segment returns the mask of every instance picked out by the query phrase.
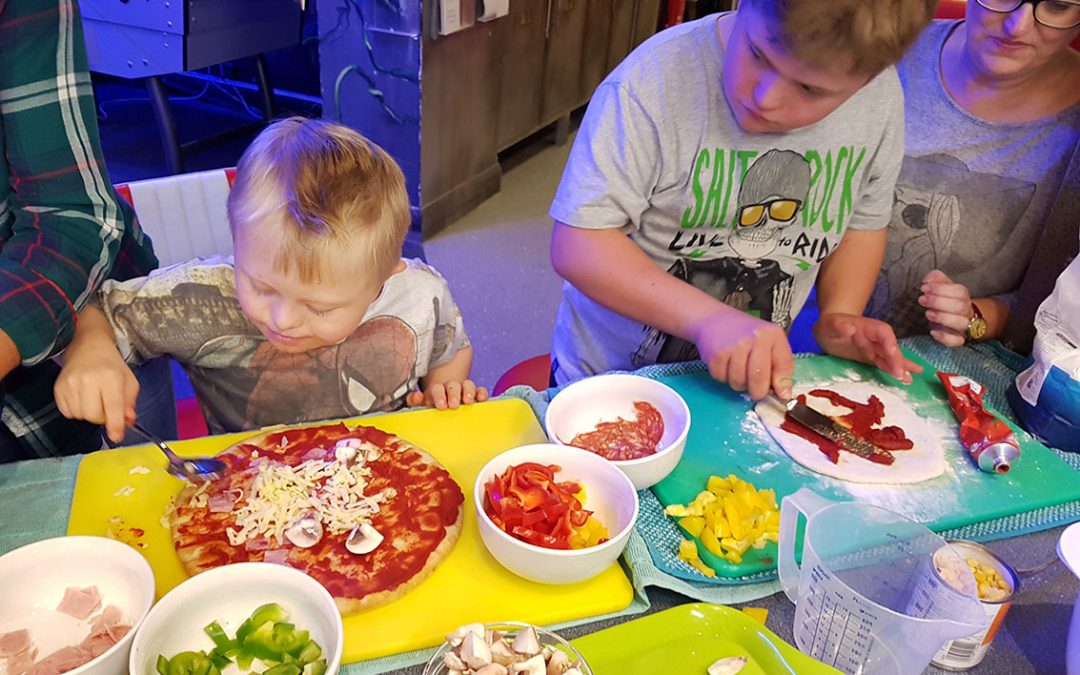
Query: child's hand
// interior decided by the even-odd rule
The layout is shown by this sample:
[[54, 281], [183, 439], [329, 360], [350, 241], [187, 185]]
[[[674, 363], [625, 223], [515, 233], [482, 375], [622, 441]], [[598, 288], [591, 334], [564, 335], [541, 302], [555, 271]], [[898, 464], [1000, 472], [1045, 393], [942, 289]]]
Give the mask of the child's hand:
[[66, 418], [85, 420], [95, 424], [104, 424], [109, 438], [118, 444], [124, 438], [126, 426], [136, 420], [135, 405], [139, 389], [138, 379], [113, 347], [94, 351], [84, 350], [66, 362], [54, 386], [54, 394], [58, 409]]
[[461, 405], [488, 400], [488, 390], [483, 387], [477, 387], [473, 381], [467, 379], [462, 382], [453, 381], [428, 384], [423, 391], [415, 391], [408, 394], [406, 401], [407, 405], [411, 407], [425, 406], [440, 409], [455, 409]]
[[965, 344], [966, 331], [972, 316], [972, 302], [969, 291], [963, 284], [955, 283], [944, 273], [935, 269], [928, 273], [922, 281], [921, 289], [922, 293], [918, 299], [919, 304], [926, 309], [926, 317], [930, 324], [930, 333], [937, 341], [946, 346], [955, 347]]
[[772, 390], [780, 398], [786, 400], [791, 397], [792, 377], [794, 369], [794, 360], [786, 335], [780, 326], [739, 311], [726, 308], [698, 320], [692, 329], [693, 340], [712, 377], [727, 384], [736, 391], [747, 391], [753, 400], [763, 399]]
[[865, 317], [838, 313], [829, 313], [821, 316], [814, 328], [814, 334], [819, 344], [826, 353], [839, 357], [875, 365], [906, 385], [912, 381], [911, 373], [922, 373], [922, 367], [904, 357], [891, 326], [883, 322]]

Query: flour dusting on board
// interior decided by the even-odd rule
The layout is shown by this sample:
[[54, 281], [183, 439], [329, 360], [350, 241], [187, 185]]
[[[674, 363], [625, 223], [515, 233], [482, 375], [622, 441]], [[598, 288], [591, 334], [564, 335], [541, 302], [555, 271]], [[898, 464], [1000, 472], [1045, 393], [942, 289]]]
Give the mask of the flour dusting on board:
[[740, 427], [741, 431], [752, 436], [763, 444], [768, 445], [772, 444], [772, 438], [760, 418], [756, 413], [753, 408], [750, 408], [741, 420]]

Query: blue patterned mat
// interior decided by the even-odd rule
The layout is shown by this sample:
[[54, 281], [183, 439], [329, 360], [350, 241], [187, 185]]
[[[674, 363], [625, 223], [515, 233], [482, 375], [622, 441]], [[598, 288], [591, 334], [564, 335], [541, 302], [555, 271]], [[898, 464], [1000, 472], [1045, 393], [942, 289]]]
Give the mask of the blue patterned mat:
[[[988, 390], [986, 401], [996, 411], [1018, 425], [1004, 393], [1019, 371], [1025, 367], [1025, 358], [994, 342], [976, 344], [957, 349], [945, 348], [928, 336], [903, 339], [901, 345], [941, 370], [963, 374], [985, 385]], [[673, 520], [663, 514], [663, 505], [650, 490], [639, 491], [640, 513], [636, 527], [649, 555], [648, 561], [634, 558], [629, 550], [625, 555], [627, 566], [632, 570], [654, 568], [657, 573], [690, 583], [696, 590], [711, 587], [767, 583], [777, 578], [775, 570], [735, 578], [707, 577], [676, 557], [683, 534]], [[1021, 535], [1080, 520], [1080, 500], [945, 531], [940, 535], [951, 538], [985, 541]], [[700, 362], [651, 366], [641, 369], [636, 374], [655, 379], [705, 371], [705, 366]], [[523, 398], [530, 404], [539, 420], [543, 420], [547, 405], [558, 389], [536, 392], [526, 387], [514, 387], [506, 394]], [[1080, 455], [1051, 449], [1055, 454], [1080, 471]]]

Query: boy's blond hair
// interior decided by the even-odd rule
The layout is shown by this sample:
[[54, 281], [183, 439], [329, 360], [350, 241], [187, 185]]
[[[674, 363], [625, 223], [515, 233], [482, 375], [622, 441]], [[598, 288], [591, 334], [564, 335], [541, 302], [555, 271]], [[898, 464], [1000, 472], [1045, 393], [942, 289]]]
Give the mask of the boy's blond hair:
[[847, 60], [851, 72], [874, 75], [898, 61], [934, 16], [938, 0], [742, 0], [741, 5], [750, 5], [774, 25], [773, 41], [799, 60], [813, 67], [829, 67]]
[[227, 204], [230, 227], [235, 238], [237, 231], [258, 229], [281, 239], [274, 267], [280, 272], [295, 274], [304, 282], [320, 282], [333, 263], [356, 264], [359, 277], [384, 281], [396, 266], [411, 219], [403, 174], [394, 160], [383, 150], [349, 127], [322, 120], [293, 117], [277, 121], [259, 134], [241, 157]]

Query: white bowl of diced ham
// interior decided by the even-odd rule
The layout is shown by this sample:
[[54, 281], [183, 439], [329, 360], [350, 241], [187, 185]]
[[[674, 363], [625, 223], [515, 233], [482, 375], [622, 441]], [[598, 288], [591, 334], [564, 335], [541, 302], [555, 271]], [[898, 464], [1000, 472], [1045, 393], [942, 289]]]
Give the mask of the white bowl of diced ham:
[[154, 600], [154, 578], [151, 568], [141, 554], [125, 544], [102, 537], [77, 536], [50, 539], [23, 546], [0, 557], [0, 673], [36, 675], [121, 675], [127, 671], [128, 656], [136, 628], [146, 615]]

